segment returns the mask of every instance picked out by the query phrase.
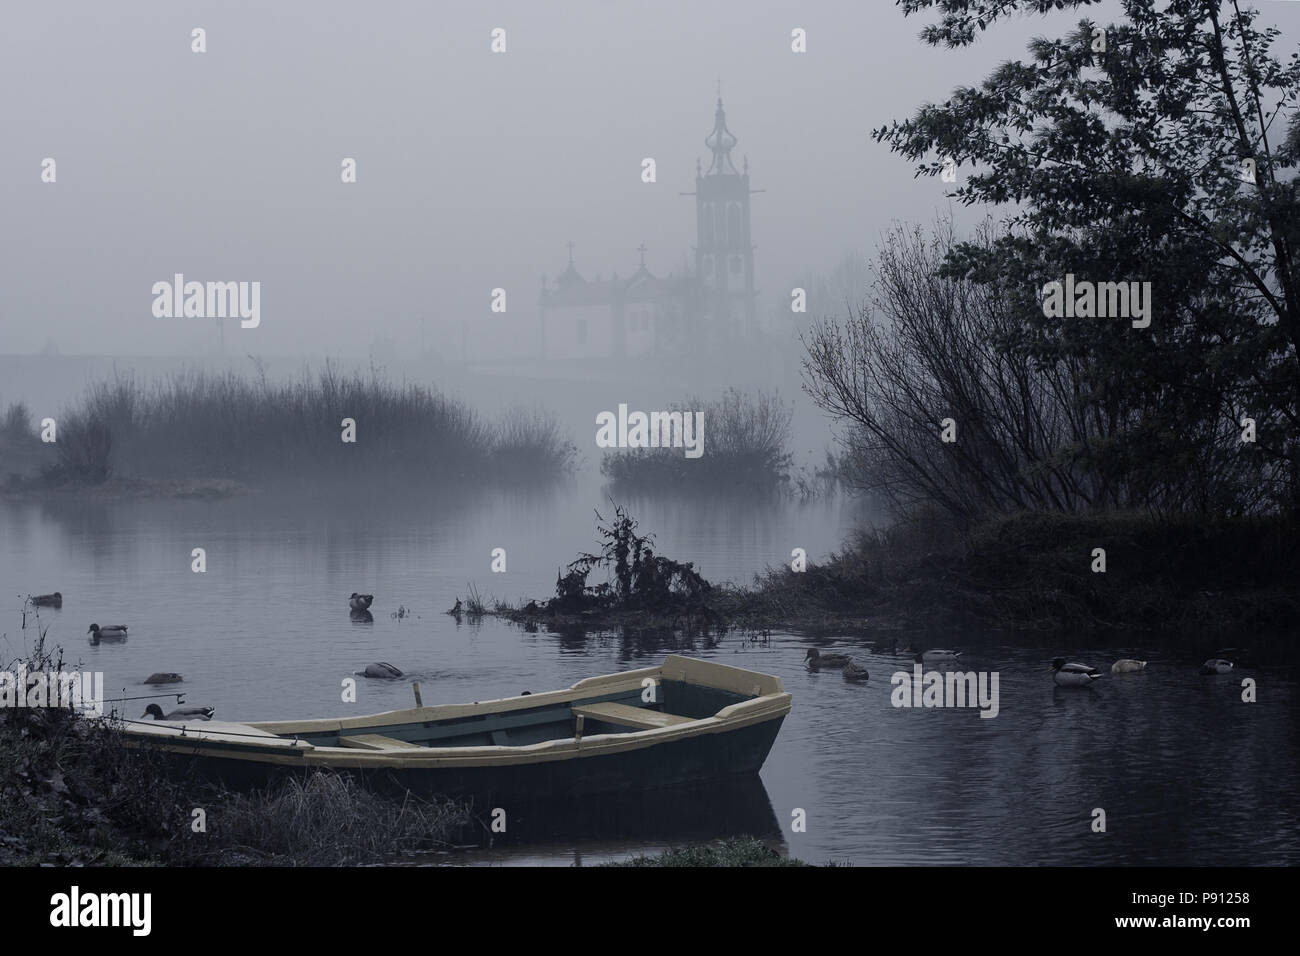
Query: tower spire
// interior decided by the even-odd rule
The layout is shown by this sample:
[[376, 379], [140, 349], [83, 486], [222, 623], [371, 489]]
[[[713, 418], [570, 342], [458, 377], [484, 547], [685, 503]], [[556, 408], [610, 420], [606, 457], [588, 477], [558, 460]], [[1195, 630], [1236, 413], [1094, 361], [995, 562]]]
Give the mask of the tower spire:
[[705, 140], [705, 144], [713, 154], [713, 158], [708, 175], [738, 174], [730, 156], [731, 149], [737, 144], [737, 139], [727, 128], [724, 108], [721, 96], [719, 95], [716, 108], [714, 129]]

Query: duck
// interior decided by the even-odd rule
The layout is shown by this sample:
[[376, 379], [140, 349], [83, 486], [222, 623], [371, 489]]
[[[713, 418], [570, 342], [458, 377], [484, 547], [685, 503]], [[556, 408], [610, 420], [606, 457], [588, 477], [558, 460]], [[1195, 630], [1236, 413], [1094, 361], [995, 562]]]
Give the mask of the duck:
[[805, 662], [808, 668], [815, 670], [820, 667], [837, 668], [843, 667], [852, 662], [848, 654], [833, 653], [821, 654], [817, 648], [808, 648], [805, 657]]
[[180, 674], [172, 672], [154, 672], [142, 682], [147, 685], [157, 685], [183, 682], [183, 678]]
[[1111, 673], [1115, 674], [1132, 673], [1139, 672], [1145, 669], [1148, 662], [1131, 659], [1121, 659], [1114, 662], [1111, 668]]
[[943, 649], [933, 649], [917, 652], [913, 660], [919, 663], [932, 663], [955, 664], [962, 655], [962, 652]]
[[197, 720], [211, 720], [215, 712], [215, 707], [182, 707], [165, 714], [157, 704], [149, 704], [141, 719], [152, 716], [156, 720], [178, 721]]
[[1053, 679], [1058, 686], [1085, 686], [1100, 678], [1102, 674], [1099, 670], [1089, 665], [1077, 663], [1067, 663], [1065, 658], [1058, 657], [1052, 661]]
[[397, 679], [404, 676], [402, 671], [394, 666], [386, 662], [374, 662], [367, 665], [362, 673], [366, 677], [386, 679]]
[[1233, 670], [1234, 666], [1233, 662], [1224, 659], [1214, 658], [1205, 661], [1200, 667], [1199, 674], [1206, 675], [1225, 674], [1229, 673]]
[[350, 596], [350, 606], [352, 610], [359, 611], [365, 611], [369, 609], [374, 601], [374, 594], [360, 594], [353, 592]]
[[48, 594], [29, 596], [29, 601], [33, 606], [42, 607], [46, 607], [61, 608], [63, 601], [61, 592], [56, 592]]
[[462, 602], [457, 596], [455, 603], [446, 613], [450, 615], [461, 615], [463, 608]]
[[842, 673], [845, 680], [857, 682], [864, 682], [869, 680], [869, 674], [867, 669], [851, 659], [844, 667]]
[[95, 623], [91, 623], [87, 633], [91, 634], [90, 642], [97, 645], [101, 640], [126, 640], [128, 627], [124, 625], [111, 625], [102, 627]]

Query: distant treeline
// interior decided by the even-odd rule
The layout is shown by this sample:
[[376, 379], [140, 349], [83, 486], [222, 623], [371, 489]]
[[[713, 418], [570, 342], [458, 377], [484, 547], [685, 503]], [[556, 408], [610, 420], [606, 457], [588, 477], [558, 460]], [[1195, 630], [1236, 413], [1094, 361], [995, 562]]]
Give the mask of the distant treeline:
[[[535, 410], [514, 410], [495, 422], [486, 421], [463, 402], [418, 384], [389, 382], [377, 372], [344, 374], [328, 364], [320, 371], [286, 383], [199, 372], [181, 373], [146, 386], [126, 375], [92, 385], [76, 405], [57, 416], [57, 442], [42, 443], [30, 413], [21, 405], [11, 406], [0, 421], [0, 472], [37, 471], [44, 484], [101, 483], [113, 476], [258, 480], [311, 475], [314, 480], [365, 473], [410, 476], [434, 483], [526, 476], [530, 481], [559, 475], [572, 467], [577, 451], [549, 414]], [[354, 423], [355, 442], [345, 441], [345, 418]]]

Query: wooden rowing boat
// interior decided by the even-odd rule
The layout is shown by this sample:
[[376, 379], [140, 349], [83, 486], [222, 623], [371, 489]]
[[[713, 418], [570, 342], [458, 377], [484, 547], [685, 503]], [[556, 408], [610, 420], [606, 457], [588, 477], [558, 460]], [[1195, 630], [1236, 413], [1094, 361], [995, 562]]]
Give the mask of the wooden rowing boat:
[[616, 791], [660, 789], [759, 772], [792, 701], [778, 677], [704, 660], [670, 655], [658, 666], [585, 679], [564, 690], [460, 705], [437, 705], [357, 717], [247, 723], [126, 721], [123, 728], [129, 746], [161, 751], [196, 766], [203, 775], [232, 787], [261, 786], [279, 773], [321, 768], [354, 773], [375, 787], [489, 800], [543, 800]]

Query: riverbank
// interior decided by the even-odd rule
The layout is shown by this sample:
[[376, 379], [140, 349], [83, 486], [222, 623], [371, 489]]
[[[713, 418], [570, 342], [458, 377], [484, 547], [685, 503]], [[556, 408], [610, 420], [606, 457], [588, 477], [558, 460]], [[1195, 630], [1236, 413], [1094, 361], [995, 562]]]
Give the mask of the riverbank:
[[102, 501], [141, 499], [185, 499], [218, 500], [249, 494], [253, 490], [233, 480], [222, 479], [157, 480], [133, 478], [111, 478], [98, 484], [72, 480], [54, 483], [39, 478], [28, 480], [12, 480], [0, 487], [0, 500], [21, 501], [79, 500]]
[[[475, 824], [467, 807], [445, 800], [408, 798], [399, 802], [365, 790], [349, 777], [322, 772], [287, 779], [266, 791], [238, 793], [170, 772], [161, 755], [128, 749], [112, 721], [87, 718], [63, 707], [0, 707], [0, 866], [27, 865], [147, 866], [356, 865], [419, 859], [425, 854], [446, 851]], [[61, 650], [47, 650], [43, 634], [32, 638], [33, 652], [20, 660], [0, 661], [0, 671], [36, 673], [65, 670]]]
[[716, 868], [721, 867], [805, 867], [811, 865], [801, 861], [784, 856], [754, 837], [738, 837], [707, 844], [672, 848], [654, 856], [641, 855], [625, 860], [605, 863], [600, 866], [617, 868], [670, 867]]
[[1300, 522], [1282, 515], [1234, 519], [1164, 518], [1128, 513], [1075, 516], [1034, 511], [992, 517], [963, 531], [934, 518], [904, 523], [885, 531], [859, 534], [829, 560], [800, 569], [770, 569], [747, 588], [710, 585], [682, 598], [637, 605], [592, 601], [580, 607], [555, 599], [515, 606], [500, 605], [488, 611], [527, 627], [556, 630], [661, 627], [693, 633], [745, 629], [901, 631], [969, 627], [1017, 630], [1135, 630], [1256, 631], [1300, 628]]

